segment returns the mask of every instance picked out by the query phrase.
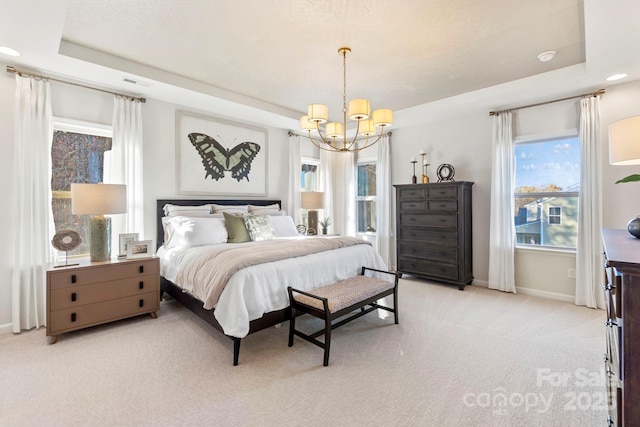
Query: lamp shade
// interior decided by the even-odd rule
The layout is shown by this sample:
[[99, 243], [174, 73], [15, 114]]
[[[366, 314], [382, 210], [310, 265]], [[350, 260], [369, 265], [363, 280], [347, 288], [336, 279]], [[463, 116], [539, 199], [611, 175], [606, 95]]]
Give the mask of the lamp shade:
[[328, 106], [324, 104], [311, 104], [308, 108], [308, 120], [314, 123], [325, 123], [328, 119]]
[[327, 124], [325, 129], [327, 137], [338, 138], [342, 138], [343, 136], [343, 126], [341, 123], [337, 122], [332, 122]]
[[613, 165], [636, 165], [640, 164], [640, 116], [636, 116], [614, 122], [609, 125], [609, 162]]
[[370, 104], [368, 100], [364, 99], [355, 99], [349, 102], [348, 115], [351, 120], [365, 120], [369, 118], [370, 114]]
[[300, 122], [302, 131], [303, 130], [316, 130], [317, 128], [317, 123], [313, 123], [309, 121], [309, 116], [306, 115], [301, 117]]
[[378, 109], [373, 112], [372, 117], [375, 126], [381, 127], [390, 126], [393, 122], [393, 114], [392, 110], [388, 109]]
[[324, 209], [324, 192], [301, 192], [301, 207], [305, 209]]
[[127, 212], [126, 193], [126, 185], [110, 184], [87, 184], [71, 183], [72, 214], [77, 215], [92, 215], [121, 214]]

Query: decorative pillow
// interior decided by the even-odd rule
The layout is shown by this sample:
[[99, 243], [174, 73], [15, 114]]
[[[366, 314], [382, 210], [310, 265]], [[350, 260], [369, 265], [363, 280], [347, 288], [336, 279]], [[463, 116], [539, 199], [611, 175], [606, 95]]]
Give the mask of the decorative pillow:
[[207, 204], [196, 206], [185, 206], [169, 204], [165, 204], [163, 208], [165, 216], [170, 216], [168, 217], [177, 216], [205, 216], [211, 214], [212, 210], [212, 204]]
[[275, 233], [277, 237], [293, 237], [299, 235], [298, 231], [291, 216], [268, 216], [269, 219], [273, 227]]
[[275, 237], [274, 229], [270, 221], [268, 216], [245, 215], [243, 219], [249, 234], [251, 238], [251, 240], [256, 241], [269, 240]]
[[227, 239], [227, 231], [223, 218], [197, 217], [176, 216], [163, 218], [163, 224], [165, 232], [165, 239], [164, 246], [168, 249], [175, 246], [191, 247], [196, 246], [226, 243]]
[[224, 213], [224, 212], [232, 214], [240, 215], [247, 214], [249, 211], [248, 205], [224, 205], [212, 204], [212, 212], [215, 213]]
[[277, 204], [273, 204], [271, 205], [264, 206], [250, 205], [248, 206], [248, 210], [250, 214], [257, 215], [268, 215], [274, 212], [279, 212], [281, 207]]
[[223, 212], [225, 223], [226, 228], [228, 233], [227, 243], [239, 243], [251, 241], [251, 238], [244, 222], [243, 217]]

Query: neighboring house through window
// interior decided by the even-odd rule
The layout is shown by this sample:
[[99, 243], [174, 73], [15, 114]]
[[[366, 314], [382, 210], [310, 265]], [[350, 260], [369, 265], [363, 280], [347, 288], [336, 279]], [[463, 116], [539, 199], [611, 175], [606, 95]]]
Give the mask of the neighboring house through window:
[[578, 222], [578, 202], [580, 183], [580, 149], [579, 138], [575, 135], [561, 135], [563, 136], [532, 139], [518, 138], [515, 145], [515, 161], [514, 220], [518, 245], [534, 245], [570, 249], [576, 249]]
[[362, 237], [369, 235], [375, 237], [377, 227], [376, 218], [376, 164], [375, 159], [363, 159], [358, 161], [357, 170], [356, 216], [357, 220], [356, 229], [357, 233]]
[[78, 122], [61, 119], [54, 119], [54, 132], [51, 150], [52, 166], [51, 188], [52, 192], [52, 208], [56, 232], [62, 230], [72, 230], [78, 232], [82, 240], [81, 246], [68, 254], [76, 256], [87, 255], [89, 251], [88, 232], [88, 216], [76, 216], [71, 213], [71, 198], [70, 187], [71, 183], [99, 183], [104, 181], [105, 153], [110, 151], [112, 146], [112, 131], [110, 126]]

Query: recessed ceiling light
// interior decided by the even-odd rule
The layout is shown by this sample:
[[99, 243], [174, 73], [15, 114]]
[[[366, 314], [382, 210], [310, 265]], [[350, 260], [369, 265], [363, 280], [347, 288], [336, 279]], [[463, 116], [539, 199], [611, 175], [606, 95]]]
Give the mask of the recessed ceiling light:
[[620, 74], [615, 74], [610, 76], [605, 79], [608, 81], [613, 81], [622, 79], [626, 77], [627, 77], [628, 74], [624, 73], [618, 73]]
[[5, 46], [0, 46], [0, 54], [2, 54], [10, 56], [20, 56], [20, 53], [13, 49]]
[[551, 51], [546, 51], [541, 53], [537, 56], [540, 61], [543, 62], [547, 62], [553, 59], [556, 53], [556, 51], [550, 50]]

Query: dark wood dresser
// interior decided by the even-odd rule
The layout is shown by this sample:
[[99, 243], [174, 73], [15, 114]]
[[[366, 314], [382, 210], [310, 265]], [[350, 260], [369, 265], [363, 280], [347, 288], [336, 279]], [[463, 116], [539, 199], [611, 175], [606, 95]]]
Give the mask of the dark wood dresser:
[[458, 285], [460, 290], [473, 281], [472, 254], [472, 182], [449, 182], [443, 183], [396, 185], [396, 227], [397, 271], [424, 278]]
[[606, 374], [609, 410], [608, 426], [635, 426], [640, 424], [640, 240], [633, 237], [625, 230], [603, 229], [602, 234], [605, 247], [607, 282], [604, 288], [607, 308], [605, 370]]

